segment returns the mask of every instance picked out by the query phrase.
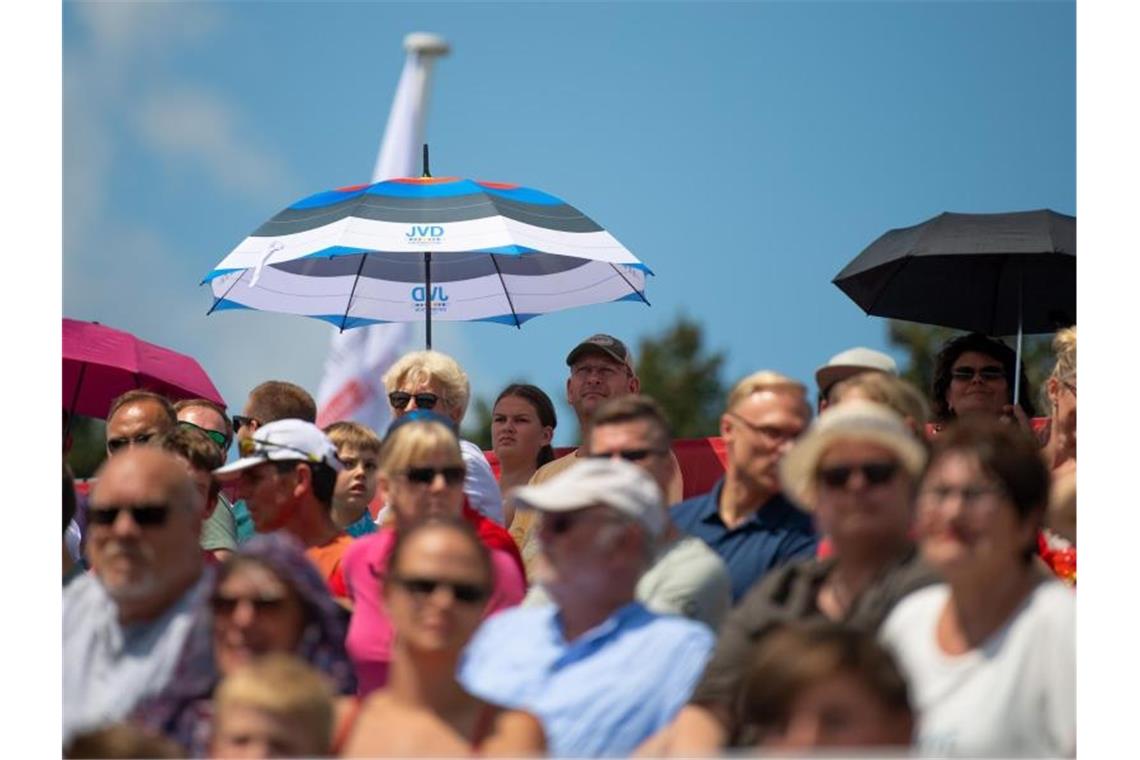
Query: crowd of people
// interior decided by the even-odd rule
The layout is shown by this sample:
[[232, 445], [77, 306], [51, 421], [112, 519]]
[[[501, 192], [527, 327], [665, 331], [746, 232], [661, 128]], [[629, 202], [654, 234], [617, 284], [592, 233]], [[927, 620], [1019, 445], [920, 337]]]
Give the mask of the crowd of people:
[[492, 457], [458, 434], [470, 400], [469, 378], [452, 357], [431, 350], [406, 353], [383, 377], [394, 421], [382, 432], [346, 419], [318, 429], [313, 397], [293, 383], [271, 380], [252, 388], [239, 415], [202, 398], [172, 401], [148, 390], [129, 391], [107, 409], [106, 460], [94, 478], [78, 485], [63, 467], [63, 747], [67, 757], [714, 756], [741, 751], [837, 751], [952, 756], [1075, 755], [1076, 327], [1056, 334], [1056, 365], [1042, 389], [1043, 420], [1012, 349], [976, 333], [948, 341], [936, 359], [929, 394], [900, 378], [892, 358], [862, 347], [843, 352], [819, 367], [814, 406], [806, 386], [775, 370], [760, 370], [738, 381], [726, 398], [718, 432], [724, 447], [723, 475], [707, 493], [691, 492], [663, 405], [642, 393], [632, 353], [618, 337], [591, 335], [567, 354], [566, 400], [579, 420], [580, 445], [559, 458], [551, 446], [557, 419], [550, 396], [534, 385], [512, 384], [497, 395], [491, 421]]

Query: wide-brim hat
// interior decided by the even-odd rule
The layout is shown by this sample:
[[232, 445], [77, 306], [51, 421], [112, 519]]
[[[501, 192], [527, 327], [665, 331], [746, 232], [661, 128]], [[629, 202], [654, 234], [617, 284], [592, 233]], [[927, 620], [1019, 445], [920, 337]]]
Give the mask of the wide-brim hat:
[[780, 481], [785, 494], [803, 508], [810, 511], [814, 508], [815, 485], [819, 461], [830, 446], [839, 440], [857, 440], [875, 444], [892, 451], [912, 478], [916, 479], [921, 475], [927, 459], [926, 448], [906, 425], [901, 416], [888, 407], [878, 403], [859, 399], [829, 407], [812, 422], [808, 429], [782, 459], [780, 465]]
[[815, 372], [817, 388], [821, 394], [825, 394], [836, 383], [866, 371], [878, 371], [897, 376], [898, 370], [895, 360], [887, 354], [864, 347], [855, 347], [836, 354]]

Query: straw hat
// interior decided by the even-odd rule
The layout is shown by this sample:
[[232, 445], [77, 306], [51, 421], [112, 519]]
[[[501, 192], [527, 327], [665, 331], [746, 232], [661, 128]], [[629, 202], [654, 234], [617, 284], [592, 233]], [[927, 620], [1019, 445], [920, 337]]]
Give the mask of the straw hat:
[[899, 415], [885, 405], [863, 400], [853, 400], [826, 409], [810, 426], [807, 431], [783, 458], [780, 464], [780, 477], [784, 492], [791, 499], [808, 511], [814, 508], [815, 481], [819, 460], [831, 445], [840, 440], [853, 440], [869, 442], [891, 450], [913, 479], [919, 477], [925, 465], [927, 454], [925, 448], [907, 427]]

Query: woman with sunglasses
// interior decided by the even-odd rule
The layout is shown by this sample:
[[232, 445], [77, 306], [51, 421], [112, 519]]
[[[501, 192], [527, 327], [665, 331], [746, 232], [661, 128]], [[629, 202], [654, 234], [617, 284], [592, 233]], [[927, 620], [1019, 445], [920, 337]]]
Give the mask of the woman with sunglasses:
[[[1015, 369], [1016, 356], [1013, 350], [1001, 342], [977, 333], [973, 333], [947, 341], [936, 358], [932, 388], [935, 421], [933, 432], [938, 433], [952, 420], [958, 417], [983, 416], [1012, 420], [1028, 431], [1030, 427], [1029, 419], [1035, 412], [1023, 363]], [[1012, 403], [1015, 374], [1020, 385], [1019, 402], [1017, 406]]]
[[467, 520], [490, 550], [494, 572], [491, 596], [483, 613], [488, 614], [519, 603], [526, 591], [519, 559], [503, 547], [515, 545], [504, 529], [465, 506], [464, 481], [466, 470], [456, 434], [447, 419], [430, 412], [416, 411], [396, 420], [388, 431], [379, 453], [379, 487], [384, 496], [392, 518], [376, 533], [357, 539], [344, 555], [342, 569], [354, 607], [346, 644], [358, 676], [361, 697], [387, 684], [395, 630], [380, 591], [387, 575], [389, 557], [401, 533], [425, 518], [441, 516]]
[[170, 685], [165, 691], [136, 710], [135, 720], [165, 734], [200, 758], [207, 751], [213, 714], [212, 694], [220, 680], [248, 662], [271, 653], [294, 654], [326, 675], [339, 695], [354, 694], [357, 683], [344, 646], [346, 631], [344, 612], [331, 597], [324, 579], [306, 556], [300, 543], [284, 532], [257, 535], [245, 544], [220, 568], [208, 606], [200, 610]]
[[767, 634], [791, 622], [819, 620], [840, 622], [870, 634], [876, 631], [896, 602], [912, 591], [935, 582], [937, 577], [921, 562], [910, 536], [914, 490], [926, 458], [925, 448], [896, 412], [872, 401], [854, 400], [827, 408], [781, 460], [780, 479], [786, 495], [813, 514], [819, 529], [832, 540], [832, 552], [828, 557], [798, 561], [773, 570], [758, 581], [725, 620], [715, 652], [691, 699], [670, 728], [642, 748], [647, 753], [683, 755], [717, 753], [723, 745], [742, 746], [753, 744], [757, 738], [742, 730], [734, 715], [744, 673], [754, 647]]
[[454, 677], [463, 649], [480, 623], [492, 591], [494, 573], [491, 556], [467, 523], [453, 517], [431, 517], [400, 532], [392, 547], [381, 593], [395, 633], [387, 687], [372, 693], [341, 727], [340, 754], [351, 757], [412, 756], [462, 757], [470, 754], [539, 756], [545, 752], [545, 742], [541, 724], [530, 714], [496, 707], [468, 694]]
[[894, 650], [909, 678], [919, 715], [918, 748], [940, 755], [1061, 757], [1075, 754], [1075, 598], [1073, 592], [1035, 566], [1036, 538], [1049, 494], [1049, 474], [1033, 438], [1018, 428], [991, 419], [961, 420], [938, 437], [917, 497], [917, 532], [925, 560], [945, 578], [945, 583], [921, 590], [899, 603], [883, 626], [882, 637]]
[[[470, 400], [470, 384], [466, 373], [452, 357], [437, 351], [425, 350], [405, 354], [384, 374], [383, 379], [394, 419], [414, 411], [432, 411], [450, 420], [457, 431], [462, 422]], [[501, 493], [491, 468], [479, 446], [467, 440], [460, 440], [459, 444], [466, 469], [464, 489], [471, 507], [500, 525], [510, 525], [505, 519]]]

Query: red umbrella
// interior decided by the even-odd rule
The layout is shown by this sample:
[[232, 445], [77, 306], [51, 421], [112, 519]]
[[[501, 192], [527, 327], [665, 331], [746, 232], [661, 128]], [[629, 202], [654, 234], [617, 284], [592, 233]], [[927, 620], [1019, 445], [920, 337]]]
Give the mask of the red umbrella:
[[111, 402], [124, 392], [140, 388], [156, 392], [172, 400], [187, 398], [205, 398], [225, 406], [222, 397], [198, 362], [193, 358], [141, 340], [129, 333], [96, 323], [64, 318], [62, 347], [63, 369], [63, 408], [74, 413], [105, 419]]

